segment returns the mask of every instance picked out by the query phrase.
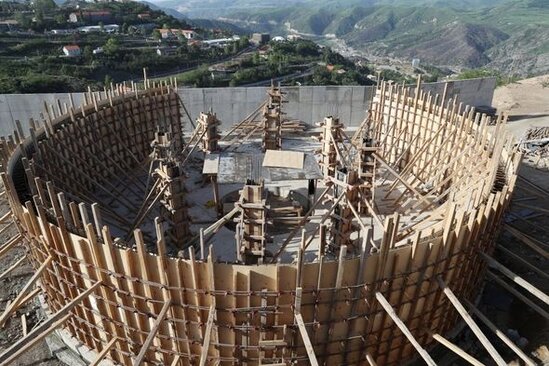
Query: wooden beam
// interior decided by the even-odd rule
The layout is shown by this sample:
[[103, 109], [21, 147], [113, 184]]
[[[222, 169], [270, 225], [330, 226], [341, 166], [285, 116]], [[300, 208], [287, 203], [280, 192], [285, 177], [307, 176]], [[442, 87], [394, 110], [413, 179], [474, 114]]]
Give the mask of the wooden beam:
[[375, 296], [378, 301], [402, 332], [418, 352], [425, 362], [430, 366], [436, 366], [435, 362], [423, 347], [419, 344], [410, 331], [398, 316], [394, 309], [390, 304], [380, 292], [376, 292]]
[[48, 267], [54, 258], [50, 255], [24, 286], [12, 303], [7, 307], [4, 312], [0, 317], [0, 328], [4, 325], [6, 321], [17, 309], [23, 303], [22, 299], [27, 299], [26, 296], [27, 291], [33, 286], [47, 267]]
[[113, 347], [117, 340], [117, 338], [113, 338], [97, 356], [96, 359], [88, 366], [98, 366], [100, 362], [104, 359], [107, 354], [111, 349]]
[[[2, 364], [4, 366], [8, 365], [13, 362], [22, 355], [57, 328], [61, 326], [65, 322], [67, 321], [72, 314], [68, 314], [63, 317], [57, 321], [52, 324], [46, 329], [39, 334], [38, 334], [22, 347], [16, 350], [12, 353], [9, 356]], [[30, 333], [26, 336], [28, 337]]]
[[294, 315], [297, 324], [305, 346], [309, 359], [310, 365], [314, 366], [318, 366], [319, 364], [315, 355], [313, 346], [310, 339], [306, 329], [304, 321], [299, 309], [298, 308]]
[[205, 366], [207, 362], [208, 355], [208, 351], [210, 346], [211, 335], [215, 317], [215, 312], [216, 312], [214, 303], [210, 307], [207, 321], [205, 334], [202, 346], [200, 361], [199, 366]]
[[510, 279], [535, 296], [542, 301], [549, 305], [549, 296], [513, 272], [491, 257], [480, 251], [480, 255], [487, 261], [489, 266], [496, 269]]
[[527, 365], [531, 366], [535, 366], [537, 364], [530, 358], [517, 346], [501, 331], [478, 309], [474, 305], [467, 300], [466, 303], [473, 313], [489, 328], [510, 348], [514, 351], [516, 355], [522, 359]]
[[417, 197], [419, 199], [427, 204], [431, 205], [431, 201], [430, 201], [424, 196], [414, 187], [411, 185], [402, 177], [387, 163], [378, 155], [374, 153], [371, 155], [374, 156], [376, 160], [380, 162], [387, 170], [405, 186], [414, 193]]
[[156, 334], [170, 307], [171, 303], [172, 302], [168, 301], [164, 303], [164, 304], [153, 325], [142, 346], [142, 347], [133, 364], [134, 366], [138, 366], [142, 364], [146, 354], [156, 335]]
[[9, 240], [5, 245], [0, 248], [0, 258], [3, 256], [11, 249], [23, 239], [23, 236], [19, 234], [17, 236]]
[[549, 259], [549, 253], [545, 250], [539, 246], [537, 244], [533, 239], [519, 230], [512, 226], [508, 224], [504, 224], [504, 229], [510, 233], [521, 242], [526, 245], [539, 254], [543, 256], [546, 260]]
[[10, 273], [20, 265], [26, 258], [24, 255], [23, 257], [18, 260], [11, 266], [7, 269], [1, 274], [0, 275], [0, 280], [4, 279]]
[[507, 366], [507, 362], [504, 360], [477, 325], [460, 302], [452, 291], [446, 285], [442, 279], [441, 276], [437, 276], [437, 281], [440, 287], [445, 295], [449, 300], [476, 336], [483, 345], [498, 366]]
[[504, 281], [500, 278], [488, 270], [487, 276], [516, 297], [520, 300], [526, 304], [530, 306], [531, 309], [535, 311], [543, 317], [549, 321], [549, 313], [544, 310], [525, 296], [521, 293], [509, 285]]
[[102, 283], [99, 281], [86, 290], [60, 309], [60, 310], [45, 321], [36, 327], [24, 337], [20, 339], [0, 355], [0, 365], [6, 365], [12, 362], [30, 347], [36, 343], [36, 338], [40, 337], [39, 340], [60, 325], [70, 316], [69, 312], [83, 300], [96, 290]]
[[434, 339], [442, 345], [452, 351], [459, 356], [472, 365], [477, 366], [484, 366], [485, 364], [481, 362], [477, 359], [472, 356], [456, 345], [438, 334], [432, 334], [433, 339]]
[[531, 270], [535, 272], [536, 272], [536, 274], [549, 280], [549, 274], [545, 272], [540, 269], [513, 252], [506, 248], [501, 245], [497, 245], [496, 249], [501, 251], [506, 254], [513, 259], [527, 267]]

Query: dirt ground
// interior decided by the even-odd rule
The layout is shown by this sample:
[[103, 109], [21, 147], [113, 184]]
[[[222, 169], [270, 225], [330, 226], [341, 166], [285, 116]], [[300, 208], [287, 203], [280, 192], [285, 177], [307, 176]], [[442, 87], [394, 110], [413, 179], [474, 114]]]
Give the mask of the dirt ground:
[[[10, 346], [14, 341], [22, 336], [23, 329], [22, 322], [22, 314], [26, 317], [27, 330], [31, 331], [34, 325], [40, 323], [43, 315], [38, 311], [40, 307], [36, 299], [30, 301], [24, 306], [17, 311], [16, 315], [9, 319], [4, 327], [0, 328], [0, 352], [2, 352]], [[34, 270], [27, 260], [25, 260], [6, 277], [0, 281], [0, 311], [4, 311], [9, 302], [13, 300], [33, 274]], [[63, 365], [50, 352], [45, 342], [42, 341], [30, 350], [15, 362], [11, 365], [18, 366], [32, 366], [36, 365], [53, 366], [59, 366]], [[0, 273], [2, 273], [25, 255], [25, 248], [19, 245], [8, 252], [0, 261]], [[14, 224], [0, 236], [0, 242], [2, 245], [18, 233]], [[0, 216], [3, 216], [10, 209], [5, 199], [0, 199]], [[6, 227], [3, 223], [0, 228]], [[0, 186], [0, 192], [4, 188]]]

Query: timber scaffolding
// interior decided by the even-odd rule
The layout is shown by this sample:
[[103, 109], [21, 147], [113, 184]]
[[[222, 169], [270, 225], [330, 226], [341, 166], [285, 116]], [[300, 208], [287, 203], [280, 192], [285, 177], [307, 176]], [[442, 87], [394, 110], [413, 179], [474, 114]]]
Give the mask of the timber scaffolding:
[[[116, 86], [103, 92], [87, 92], [83, 106], [47, 106], [40, 121], [32, 121], [28, 136], [20, 128], [1, 142], [2, 177], [13, 218], [21, 234], [0, 248], [2, 254], [23, 240], [37, 271], [31, 282], [0, 318], [3, 324], [28, 295], [24, 294], [38, 280], [52, 317], [0, 356], [0, 363], [9, 363], [38, 338], [59, 327], [98, 354], [122, 365], [213, 365], [222, 364], [267, 365], [401, 364], [419, 355], [430, 365], [435, 364], [425, 349], [439, 341], [462, 355], [443, 335], [449, 334], [463, 317], [499, 366], [503, 361], [461, 305], [476, 301], [501, 222], [515, 185], [520, 157], [503, 128], [506, 118], [498, 117], [494, 133], [488, 133], [489, 118], [444, 96], [425, 94], [418, 83], [416, 89], [380, 82], [367, 118], [352, 138], [341, 128], [335, 140], [327, 129], [324, 136], [332, 140], [322, 150], [338, 157], [329, 161], [323, 182], [325, 188], [299, 222], [313, 225], [313, 231], [297, 227], [271, 254], [264, 251], [266, 206], [261, 194], [262, 184], [250, 182], [233, 210], [194, 237], [181, 233], [189, 238], [176, 246], [189, 250], [169, 256], [167, 232], [174, 221], [154, 217], [152, 234], [140, 225], [160, 198], [169, 203], [170, 176], [150, 182], [152, 143], [159, 131], [169, 131], [171, 148], [183, 169], [198, 145], [207, 150], [215, 148], [217, 122], [199, 124], [187, 144], [183, 135], [183, 109], [175, 82], [156, 84], [146, 80], [144, 85]], [[219, 261], [212, 246], [207, 247], [208, 237], [241, 211], [237, 233], [249, 226], [259, 237], [259, 244], [241, 235], [225, 244], [251, 260]], [[292, 237], [301, 232], [301, 240], [290, 262], [281, 259]], [[316, 242], [314, 260], [304, 254]], [[315, 211], [328, 201], [325, 211]]]

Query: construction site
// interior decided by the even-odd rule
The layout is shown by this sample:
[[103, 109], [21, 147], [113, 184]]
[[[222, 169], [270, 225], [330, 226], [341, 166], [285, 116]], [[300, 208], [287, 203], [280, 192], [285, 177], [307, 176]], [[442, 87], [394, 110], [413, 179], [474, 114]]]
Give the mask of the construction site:
[[[499, 250], [547, 285], [547, 240], [534, 234], [548, 231], [534, 219], [547, 216], [548, 189], [519, 174], [522, 157], [533, 141], [546, 141], [546, 132], [537, 129], [519, 144], [506, 129], [507, 115], [488, 116], [465, 104], [445, 85], [441, 93], [426, 91], [420, 79], [412, 86], [379, 81], [359, 126], [350, 128], [339, 115], [325, 115], [322, 120], [304, 122], [287, 114], [286, 92], [280, 85], [257, 89], [265, 100], [235, 124], [223, 129], [224, 109], [203, 110], [193, 119], [175, 81], [154, 82], [145, 78], [144, 83], [118, 84], [102, 91], [84, 93], [82, 103], [43, 103], [43, 113], [30, 120], [28, 130], [17, 120], [15, 132], [0, 139], [1, 177], [9, 210], [0, 219], [0, 233], [14, 232], [0, 247], [0, 261], [19, 248], [25, 254], [11, 262], [0, 276], [3, 281], [27, 259], [32, 264], [32, 275], [3, 308], [0, 328], [19, 320], [25, 329], [0, 356], [0, 365], [14, 364], [39, 342], [55, 333], [69, 350], [90, 365], [404, 365], [418, 360], [429, 365], [442, 364], [432, 355], [441, 349], [472, 365], [542, 364], [504, 330], [498, 328], [478, 306], [488, 280], [510, 294], [538, 319], [539, 330], [548, 319], [549, 296], [540, 287], [494, 257]], [[42, 321], [27, 327], [23, 307], [32, 300], [38, 302], [44, 314]], [[486, 357], [481, 359], [454, 340], [467, 330]], [[530, 210], [525, 216], [508, 210], [519, 189], [518, 207]], [[502, 232], [512, 236], [513, 246], [496, 245]], [[527, 249], [542, 261], [528, 261]]]

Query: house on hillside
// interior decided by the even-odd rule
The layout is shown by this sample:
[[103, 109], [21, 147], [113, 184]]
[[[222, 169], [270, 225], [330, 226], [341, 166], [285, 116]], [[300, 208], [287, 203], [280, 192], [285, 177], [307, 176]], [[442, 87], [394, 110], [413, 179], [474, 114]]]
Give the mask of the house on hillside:
[[148, 12], [144, 12], [146, 13], [141, 13], [137, 15], [137, 18], [141, 20], [150, 20], [151, 16], [152, 15]]
[[69, 15], [68, 21], [72, 23], [84, 22], [89, 23], [96, 23], [103, 22], [103, 23], [112, 21], [113, 18], [111, 12], [103, 10], [104, 11], [86, 11], [74, 12]]
[[189, 40], [192, 40], [196, 38], [197, 34], [196, 32], [192, 30], [176, 29], [159, 29], [160, 34], [162, 39], [175, 39], [182, 35], [184, 37]]
[[82, 52], [80, 47], [77, 45], [67, 45], [63, 47], [63, 53], [68, 57], [76, 57], [80, 56]]
[[252, 38], [251, 36], [250, 42], [257, 46], [266, 44], [267, 43], [270, 41], [270, 34], [268, 33], [253, 33]]

